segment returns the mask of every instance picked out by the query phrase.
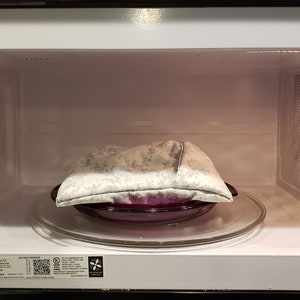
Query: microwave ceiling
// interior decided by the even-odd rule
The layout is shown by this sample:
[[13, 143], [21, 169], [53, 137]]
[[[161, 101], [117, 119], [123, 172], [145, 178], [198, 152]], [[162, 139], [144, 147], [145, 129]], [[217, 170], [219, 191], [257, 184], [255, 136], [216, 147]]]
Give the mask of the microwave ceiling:
[[182, 71], [186, 70], [197, 72], [215, 70], [233, 70], [237, 69], [250, 70], [279, 70], [300, 67], [300, 49], [195, 49], [129, 50], [124, 50], [6, 50], [0, 51], [0, 66], [19, 70], [53, 68], [67, 68], [71, 70], [99, 71], [105, 69], [116, 69], [120, 68], [124, 69], [133, 70], [137, 68], [146, 68], [150, 70], [177, 70]]

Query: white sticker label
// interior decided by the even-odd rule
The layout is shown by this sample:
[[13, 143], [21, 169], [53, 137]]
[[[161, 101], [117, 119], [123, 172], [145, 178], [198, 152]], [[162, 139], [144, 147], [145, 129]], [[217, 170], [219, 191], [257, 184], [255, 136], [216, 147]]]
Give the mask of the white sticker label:
[[55, 256], [51, 255], [43, 256], [31, 256], [0, 256], [0, 279], [51, 279], [74, 278], [80, 278], [103, 277], [103, 256], [63, 256], [59, 255]]

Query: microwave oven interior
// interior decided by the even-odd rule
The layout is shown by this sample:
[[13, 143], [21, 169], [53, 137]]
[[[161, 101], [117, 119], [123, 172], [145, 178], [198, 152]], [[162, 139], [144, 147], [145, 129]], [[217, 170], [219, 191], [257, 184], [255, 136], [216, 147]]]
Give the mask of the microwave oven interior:
[[[77, 287], [119, 289], [258, 289], [296, 290], [299, 286], [300, 214], [300, 49], [267, 49], [228, 49], [98, 50], [25, 50], [3, 49], [0, 55], [0, 256], [20, 259], [20, 254], [25, 256], [102, 255], [105, 269], [103, 278], [78, 279], [74, 278], [44, 278], [43, 282], [47, 287], [64, 288]], [[89, 227], [81, 234], [83, 223], [72, 217], [73, 211], [64, 218], [64, 208], [55, 208], [50, 197], [51, 190], [67, 176], [70, 165], [76, 157], [96, 147], [112, 144], [127, 147], [162, 140], [192, 141], [209, 155], [223, 179], [237, 189], [239, 196], [246, 195], [260, 204], [258, 221], [249, 230], [224, 238], [185, 244], [189, 237], [189, 223], [182, 223], [176, 244], [176, 226], [171, 226], [170, 232], [162, 229], [163, 238], [156, 233], [162, 246], [133, 243], [119, 231], [118, 244], [114, 244], [116, 234], [112, 223], [106, 233], [114, 238], [109, 242], [105, 239], [93, 239], [100, 227]], [[17, 266], [11, 274], [6, 265], [0, 287], [38, 287], [41, 283], [38, 277], [27, 280], [18, 279]], [[56, 222], [68, 225], [68, 229], [60, 231]], [[129, 270], [126, 278], [118, 272], [119, 268]], [[241, 207], [243, 216], [250, 214], [247, 207]], [[222, 229], [222, 213], [216, 233]], [[174, 234], [171, 246], [167, 242], [170, 234]], [[196, 228], [200, 233], [206, 227], [202, 224]], [[161, 264], [161, 274], [157, 275], [157, 264]], [[240, 198], [234, 198], [233, 203], [239, 203]]]

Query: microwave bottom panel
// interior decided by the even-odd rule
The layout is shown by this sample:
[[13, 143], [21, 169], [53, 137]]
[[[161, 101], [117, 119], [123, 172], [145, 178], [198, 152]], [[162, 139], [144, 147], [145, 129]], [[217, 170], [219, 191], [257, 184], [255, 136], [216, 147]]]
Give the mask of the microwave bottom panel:
[[[37, 223], [31, 211], [36, 201], [51, 201], [49, 195], [50, 187], [23, 187], [11, 193], [2, 203], [1, 217], [2, 225], [0, 232], [2, 238], [1, 255], [2, 266], [5, 274], [1, 279], [1, 288], [63, 288], [74, 289], [81, 287], [92, 289], [118, 289], [191, 290], [294, 290], [298, 290], [299, 269], [298, 264], [300, 260], [299, 252], [300, 244], [298, 237], [299, 220], [296, 216], [300, 211], [299, 201], [278, 187], [266, 187], [240, 188], [241, 191], [245, 191], [261, 200], [267, 211], [264, 221], [245, 234], [206, 244], [182, 245], [167, 247], [140, 247], [106, 244], [89, 242], [56, 232]], [[101, 274], [95, 275], [88, 274], [88, 261], [96, 258], [101, 259]], [[27, 269], [39, 262], [42, 269], [43, 263], [49, 262], [49, 273], [33, 273]], [[54, 268], [56, 259], [60, 262], [55, 266], [66, 270], [60, 272]], [[285, 204], [281, 204], [282, 198], [286, 199]], [[81, 229], [79, 224], [74, 232]]]

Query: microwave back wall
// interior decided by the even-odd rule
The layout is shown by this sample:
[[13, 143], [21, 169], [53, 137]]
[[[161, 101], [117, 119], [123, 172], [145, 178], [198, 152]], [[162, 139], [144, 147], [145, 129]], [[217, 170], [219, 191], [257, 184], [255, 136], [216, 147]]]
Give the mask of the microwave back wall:
[[[165, 8], [29, 9], [0, 9], [0, 161], [0, 288], [37, 288], [159, 290], [299, 290], [300, 274], [300, 71], [300, 8]], [[50, 196], [52, 188], [64, 180], [74, 159], [80, 155], [98, 147], [110, 144], [127, 147], [163, 140], [191, 141], [209, 155], [223, 179], [237, 188], [238, 192], [261, 202], [264, 208], [260, 221], [249, 231], [235, 230], [236, 235], [192, 244], [185, 243], [190, 233], [190, 226], [181, 227], [178, 244], [151, 247], [130, 243], [130, 232], [126, 232], [122, 243], [122, 228], [105, 227], [113, 239], [94, 240], [97, 228], [89, 228], [82, 237], [83, 223], [79, 223], [73, 228], [60, 231], [55, 221], [76, 222], [69, 214], [67, 221], [60, 217], [63, 208], [44, 209], [52, 204]], [[98, 259], [94, 264], [101, 262], [102, 271], [96, 276], [89, 275], [87, 262], [94, 257]], [[46, 270], [49, 261], [49, 272], [31, 273], [35, 263]], [[235, 218], [227, 226], [243, 225], [244, 219]], [[59, 261], [64, 263], [65, 272], [53, 272]], [[242, 208], [243, 218], [249, 217], [247, 209]], [[176, 226], [170, 229], [176, 240]]]

